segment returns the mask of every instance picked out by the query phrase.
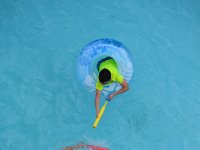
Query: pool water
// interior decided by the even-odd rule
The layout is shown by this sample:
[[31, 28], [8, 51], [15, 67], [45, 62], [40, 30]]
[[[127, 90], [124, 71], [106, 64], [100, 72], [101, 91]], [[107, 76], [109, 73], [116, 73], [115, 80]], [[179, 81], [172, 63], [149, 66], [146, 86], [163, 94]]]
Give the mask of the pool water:
[[[124, 0], [99, 1], [63, 0], [51, 1], [43, 0], [30, 1], [20, 0], [11, 1], [5, 0], [0, 0], [0, 150], [14, 149], [19, 150], [59, 150], [64, 146], [76, 144], [81, 141], [88, 144], [108, 147], [112, 150], [199, 150], [200, 144], [200, 58], [200, 2], [196, 0], [179, 0], [175, 1], [169, 0], [164, 1]], [[94, 94], [87, 91], [77, 78], [76, 66], [78, 57], [82, 48], [88, 43], [99, 38], [110, 38], [122, 42], [130, 51], [134, 58], [135, 64], [135, 73], [128, 92], [117, 96], [108, 104], [103, 117], [96, 129], [91, 128], [95, 119]], [[103, 105], [105, 97], [101, 96], [101, 105]]]

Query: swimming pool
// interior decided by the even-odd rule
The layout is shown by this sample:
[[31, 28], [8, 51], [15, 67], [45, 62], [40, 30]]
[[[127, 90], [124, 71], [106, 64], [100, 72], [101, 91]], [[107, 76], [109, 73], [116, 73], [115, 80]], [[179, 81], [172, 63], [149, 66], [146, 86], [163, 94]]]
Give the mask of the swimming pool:
[[[90, 144], [108, 147], [112, 150], [185, 150], [198, 150], [200, 146], [200, 94], [199, 90], [200, 84], [200, 27], [200, 2], [196, 0], [186, 1], [187, 0], [145, 1], [134, 0], [96, 1], [65, 0], [51, 1], [42, 0], [36, 1], [29, 1], [21, 0], [13, 1], [1, 0], [0, 5], [0, 150], [15, 149], [21, 150], [46, 149], [51, 150], [60, 149], [64, 146], [76, 144], [81, 141]], [[135, 61], [135, 74], [128, 92], [118, 96], [108, 105], [98, 128], [93, 129], [92, 125], [95, 118], [94, 94], [89, 92], [81, 86], [76, 76], [76, 64], [80, 51], [87, 43], [100, 38], [113, 38], [125, 44], [131, 52]], [[105, 102], [103, 96], [100, 104]]]

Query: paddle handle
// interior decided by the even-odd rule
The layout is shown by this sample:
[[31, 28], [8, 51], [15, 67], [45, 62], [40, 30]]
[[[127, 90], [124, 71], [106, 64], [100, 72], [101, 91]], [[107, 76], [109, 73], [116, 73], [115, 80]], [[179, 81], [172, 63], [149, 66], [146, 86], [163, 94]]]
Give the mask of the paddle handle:
[[108, 101], [107, 99], [100, 111], [98, 116], [95, 121], [93, 125], [93, 128], [96, 128], [100, 120], [101, 119], [104, 112], [106, 108], [106, 106], [108, 102]]

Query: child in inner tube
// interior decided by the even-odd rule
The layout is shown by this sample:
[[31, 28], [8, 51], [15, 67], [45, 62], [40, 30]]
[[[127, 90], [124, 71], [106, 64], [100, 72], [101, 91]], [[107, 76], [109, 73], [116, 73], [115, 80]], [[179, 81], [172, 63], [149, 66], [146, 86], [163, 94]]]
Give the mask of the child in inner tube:
[[95, 101], [96, 113], [96, 117], [98, 117], [99, 113], [99, 104], [101, 92], [103, 90], [104, 86], [106, 86], [113, 83], [114, 82], [118, 82], [121, 86], [122, 88], [115, 92], [109, 95], [108, 98], [110, 100], [112, 100], [114, 97], [115, 96], [124, 92], [128, 90], [129, 89], [128, 84], [127, 82], [119, 72], [118, 69], [117, 64], [113, 58], [111, 57], [107, 57], [101, 60], [97, 63], [97, 69], [99, 73], [98, 80], [96, 84], [96, 92]]

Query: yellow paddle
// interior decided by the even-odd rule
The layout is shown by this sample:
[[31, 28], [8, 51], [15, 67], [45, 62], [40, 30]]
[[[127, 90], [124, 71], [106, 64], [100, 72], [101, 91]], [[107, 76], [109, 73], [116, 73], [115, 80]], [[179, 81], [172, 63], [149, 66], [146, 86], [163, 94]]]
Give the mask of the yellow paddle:
[[100, 120], [101, 119], [104, 112], [107, 104], [109, 100], [110, 99], [106, 99], [106, 101], [102, 107], [97, 118], [96, 117], [95, 121], [93, 125], [93, 128], [96, 128]]

